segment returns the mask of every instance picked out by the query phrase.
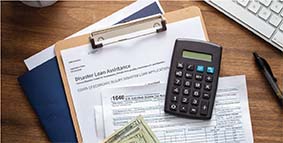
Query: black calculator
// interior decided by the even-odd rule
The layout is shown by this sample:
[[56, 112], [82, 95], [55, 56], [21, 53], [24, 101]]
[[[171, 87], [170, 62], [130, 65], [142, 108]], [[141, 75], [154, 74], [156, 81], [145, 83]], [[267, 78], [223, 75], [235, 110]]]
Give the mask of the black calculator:
[[172, 57], [166, 92], [165, 107], [165, 112], [168, 113], [188, 118], [201, 119], [205, 120], [207, 119], [211, 119], [214, 104], [217, 88], [220, 66], [221, 63], [222, 47], [218, 45], [209, 42], [185, 39], [177, 39], [175, 43], [174, 49]]

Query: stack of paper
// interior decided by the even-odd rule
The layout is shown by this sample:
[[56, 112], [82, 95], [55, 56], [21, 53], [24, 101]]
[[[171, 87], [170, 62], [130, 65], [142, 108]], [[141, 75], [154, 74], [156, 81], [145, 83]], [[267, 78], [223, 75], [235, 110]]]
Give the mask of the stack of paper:
[[99, 49], [94, 50], [90, 43], [76, 47], [61, 50], [61, 55], [69, 87], [70, 87], [71, 96], [76, 114], [83, 141], [88, 142], [94, 142], [104, 138], [104, 136], [100, 136], [100, 132], [96, 130], [94, 109], [96, 105], [101, 105], [100, 94], [100, 90], [104, 88], [122, 86], [147, 84], [159, 82], [162, 83], [167, 83], [168, 75], [174, 43], [177, 38], [187, 38], [205, 40], [205, 36], [200, 17], [192, 17], [194, 18], [187, 19], [172, 23], [167, 24], [167, 31], [156, 34], [149, 35], [109, 45]]
[[[37, 54], [25, 60], [26, 65], [30, 71], [18, 78], [19, 82], [23, 89], [28, 99], [33, 107], [43, 126], [45, 131], [52, 142], [77, 142], [76, 136], [70, 114], [69, 108], [67, 103], [65, 94], [59, 71], [57, 61], [55, 57], [54, 50], [54, 44], [48, 48]], [[101, 27], [108, 26], [122, 22], [144, 17], [160, 13], [164, 13], [158, 1], [154, 0], [146, 1], [140, 0], [122, 9], [110, 16], [72, 35], [71, 37], [89, 33]]]
[[[168, 75], [174, 43], [177, 38], [188, 38], [205, 40], [205, 37], [200, 17], [196, 17], [167, 24], [168, 31], [161, 33], [129, 40], [98, 49], [92, 49], [91, 45], [87, 44], [76, 47], [61, 50], [61, 54], [67, 79], [71, 94], [70, 95], [72, 99], [83, 141], [90, 142], [101, 140], [113, 133], [117, 129], [123, 126], [138, 115], [142, 115], [149, 124], [153, 131], [161, 142], [225, 142], [252, 142], [253, 140], [249, 115], [247, 100], [245, 77], [241, 76], [237, 77], [224, 78], [219, 81], [219, 88], [213, 118], [209, 121], [190, 120], [168, 115], [163, 112], [165, 86], [161, 84], [159, 85], [148, 85], [154, 83], [167, 83]], [[126, 87], [111, 90], [107, 90], [114, 87]], [[127, 86], [142, 85], [147, 85], [148, 86], [129, 87]]]
[[[61, 55], [77, 119], [83, 142], [97, 142], [102, 140], [137, 116], [142, 115], [149, 124], [153, 131], [161, 142], [220, 142], [224, 141], [231, 142], [253, 142], [248, 108], [245, 81], [244, 76], [226, 78], [222, 78], [219, 82], [219, 86], [214, 113], [211, 121], [188, 120], [165, 114], [163, 111], [165, 84], [167, 81], [173, 48], [176, 39], [183, 38], [205, 40], [205, 36], [200, 17], [195, 17], [172, 23], [167, 25], [168, 30], [162, 33], [150, 35], [122, 42], [98, 49], [93, 50], [90, 44], [82, 45], [77, 47], [61, 50]], [[25, 61], [28, 67], [31, 71], [18, 79], [30, 101], [37, 113], [51, 141], [58, 142], [75, 142], [76, 138], [60, 76], [57, 62], [54, 56], [54, 46], [53, 46]], [[114, 24], [163, 12], [158, 2], [154, 1], [138, 1], [127, 8], [123, 9], [97, 24], [85, 29], [80, 32], [73, 35], [74, 36], [87, 33], [101, 27]], [[131, 13], [127, 11], [132, 8], [136, 9]], [[125, 96], [129, 100], [123, 100]], [[113, 88], [110, 90], [104, 90], [109, 88]], [[135, 84], [140, 86], [133, 87]], [[126, 14], [126, 16], [120, 16]]]
[[[152, 15], [160, 13], [163, 14], [164, 12], [158, 0], [139, 0], [122, 9], [103, 19], [94, 24], [91, 25], [73, 34], [66, 38], [67, 39], [78, 36], [86, 34], [88, 34], [93, 31], [106, 27], [132, 20]], [[27, 67], [29, 71], [30, 71], [39, 66], [54, 58], [55, 56], [54, 49], [55, 45], [53, 45], [32, 56], [24, 60], [25, 64]]]

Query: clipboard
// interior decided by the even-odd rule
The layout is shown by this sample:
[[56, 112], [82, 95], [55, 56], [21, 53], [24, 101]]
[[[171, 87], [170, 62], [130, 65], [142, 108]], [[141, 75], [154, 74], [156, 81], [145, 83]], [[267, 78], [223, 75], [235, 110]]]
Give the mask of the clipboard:
[[[83, 142], [81, 133], [78, 122], [77, 117], [70, 90], [63, 63], [60, 50], [71, 48], [90, 43], [90, 37], [89, 33], [84, 35], [72, 38], [66, 40], [62, 40], [56, 43], [55, 50], [55, 52], [60, 72], [67, 99], [68, 105], [70, 109], [71, 115], [75, 130], [78, 142], [81, 143]], [[190, 7], [175, 11], [164, 14], [164, 16], [166, 19], [167, 23], [172, 23], [186, 19], [199, 16], [201, 20], [202, 26], [206, 40], [209, 41], [208, 35], [207, 32], [201, 12], [199, 8], [195, 6], [191, 6], [193, 7]]]

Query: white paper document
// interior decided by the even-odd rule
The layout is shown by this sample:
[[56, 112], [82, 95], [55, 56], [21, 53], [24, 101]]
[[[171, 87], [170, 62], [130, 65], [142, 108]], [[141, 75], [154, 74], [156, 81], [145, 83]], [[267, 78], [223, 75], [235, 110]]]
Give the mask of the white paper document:
[[[122, 9], [103, 19], [94, 24], [91, 25], [77, 32], [66, 38], [66, 39], [70, 38], [89, 33], [98, 29], [116, 24], [117, 23], [123, 19], [135, 13], [149, 5], [155, 2], [156, 2], [159, 7], [163, 14], [164, 13], [162, 8], [158, 0], [139, 0]], [[54, 48], [56, 46], [52, 45], [51, 46], [28, 58], [24, 60], [26, 67], [27, 65], [28, 70], [31, 70], [36, 67], [49, 60], [54, 57], [55, 57]]]
[[153, 131], [161, 143], [183, 143], [181, 142], [191, 143], [222, 142], [253, 143], [253, 137], [249, 111], [245, 76], [232, 76], [230, 77], [224, 77], [219, 79], [217, 94], [214, 107], [212, 118], [211, 120], [201, 120], [187, 119], [178, 117], [164, 113], [164, 102], [165, 98], [166, 84], [159, 84], [140, 86], [113, 88], [103, 90], [101, 94], [102, 95], [104, 127], [105, 135], [108, 136], [128, 122], [140, 115], [142, 115]]
[[205, 36], [202, 27], [200, 17], [196, 17], [169, 24], [167, 24], [167, 31], [133, 39], [109, 45], [99, 49], [93, 50], [90, 44], [63, 50], [61, 52], [63, 62], [75, 109], [82, 137], [84, 142], [97, 142], [97, 134], [95, 130], [94, 111], [94, 106], [101, 104], [100, 93], [100, 89], [107, 87], [113, 87], [131, 85], [139, 85], [158, 82], [166, 83], [168, 76], [172, 53], [175, 41], [178, 38], [187, 38], [205, 40]]

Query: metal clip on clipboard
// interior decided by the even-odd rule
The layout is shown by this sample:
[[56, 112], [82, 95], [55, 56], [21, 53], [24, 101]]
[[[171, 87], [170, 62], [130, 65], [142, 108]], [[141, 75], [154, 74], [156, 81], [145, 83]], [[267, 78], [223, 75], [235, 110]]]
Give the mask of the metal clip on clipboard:
[[162, 32], [167, 30], [165, 18], [160, 14], [156, 15], [155, 15], [135, 20], [120, 24], [107, 28], [92, 32], [90, 35], [89, 39], [91, 43], [93, 49], [100, 48], [106, 45], [107, 45], [127, 40], [133, 39], [138, 37], [145, 36], [150, 34]]

